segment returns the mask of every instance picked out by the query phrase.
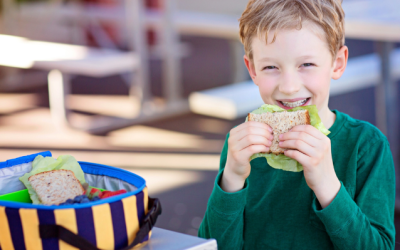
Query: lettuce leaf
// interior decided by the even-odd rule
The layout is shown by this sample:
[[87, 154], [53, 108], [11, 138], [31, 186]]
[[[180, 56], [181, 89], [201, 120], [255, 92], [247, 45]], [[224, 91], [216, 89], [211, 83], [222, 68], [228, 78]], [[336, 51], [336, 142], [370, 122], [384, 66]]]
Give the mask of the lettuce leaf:
[[[300, 163], [295, 160], [284, 155], [278, 155], [263, 153], [257, 153], [251, 156], [250, 160], [260, 157], [265, 157], [269, 165], [274, 168], [279, 169], [286, 171], [298, 172], [303, 171], [303, 167]], [[326, 129], [321, 120], [318, 114], [318, 111], [315, 105], [311, 105], [307, 106], [302, 106], [287, 110], [288, 112], [300, 110], [304, 110], [305, 109], [309, 111], [311, 125], [315, 127], [325, 135], [329, 135], [330, 131]], [[284, 109], [276, 105], [265, 104], [250, 113], [259, 114], [267, 112], [272, 112], [270, 113], [286, 111]], [[247, 117], [246, 120], [247, 123]]]
[[24, 184], [28, 190], [31, 199], [34, 204], [41, 204], [41, 203], [37, 194], [33, 188], [28, 180], [29, 177], [39, 173], [47, 171], [64, 169], [66, 170], [70, 170], [74, 173], [76, 177], [82, 185], [86, 182], [84, 178], [84, 174], [79, 164], [73, 156], [67, 155], [62, 155], [57, 158], [57, 160], [51, 157], [45, 157], [38, 155], [32, 163], [32, 171], [26, 174], [19, 178], [20, 181], [24, 183]]

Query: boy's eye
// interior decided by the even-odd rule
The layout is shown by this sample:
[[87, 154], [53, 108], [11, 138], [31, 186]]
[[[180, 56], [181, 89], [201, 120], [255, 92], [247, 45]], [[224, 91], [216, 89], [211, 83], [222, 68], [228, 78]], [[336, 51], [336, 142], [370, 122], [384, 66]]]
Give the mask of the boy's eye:
[[312, 63], [304, 63], [303, 65], [307, 67], [315, 65]]
[[270, 70], [276, 68], [275, 66], [267, 66], [263, 68], [263, 70], [267, 69]]

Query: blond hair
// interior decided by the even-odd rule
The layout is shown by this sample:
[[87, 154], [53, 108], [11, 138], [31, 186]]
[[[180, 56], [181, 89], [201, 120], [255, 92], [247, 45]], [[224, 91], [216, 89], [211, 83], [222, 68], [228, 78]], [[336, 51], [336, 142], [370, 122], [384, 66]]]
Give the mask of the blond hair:
[[344, 44], [344, 12], [341, 5], [342, 0], [249, 0], [247, 6], [239, 20], [240, 24], [240, 37], [245, 49], [245, 53], [251, 61], [253, 60], [252, 45], [252, 40], [254, 36], [265, 37], [266, 44], [268, 40], [268, 35], [271, 30], [274, 30], [274, 36], [271, 43], [275, 41], [278, 30], [285, 29], [294, 29], [301, 30], [303, 21], [310, 21], [323, 29], [333, 61], [338, 51]]

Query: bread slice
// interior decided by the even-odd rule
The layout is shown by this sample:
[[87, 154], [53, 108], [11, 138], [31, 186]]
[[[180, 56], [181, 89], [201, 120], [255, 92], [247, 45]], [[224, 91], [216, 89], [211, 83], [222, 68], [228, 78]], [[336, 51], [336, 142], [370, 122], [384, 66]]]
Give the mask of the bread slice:
[[279, 112], [273, 112], [275, 113], [268, 112], [260, 114], [256, 114], [248, 113], [248, 121], [253, 121], [265, 123], [269, 125], [273, 130], [273, 136], [274, 136], [272, 144], [268, 153], [272, 153], [277, 155], [279, 154], [283, 154], [285, 149], [279, 147], [279, 135], [287, 132], [295, 126], [300, 125], [310, 125], [310, 118], [308, 110], [300, 110], [296, 111], [290, 112], [285, 111]]
[[74, 175], [73, 171], [69, 170], [53, 170], [39, 173], [28, 178], [28, 180], [38, 195], [41, 202], [46, 205], [57, 205], [64, 202], [68, 199], [72, 199], [79, 195], [82, 195], [85, 191], [78, 179]]

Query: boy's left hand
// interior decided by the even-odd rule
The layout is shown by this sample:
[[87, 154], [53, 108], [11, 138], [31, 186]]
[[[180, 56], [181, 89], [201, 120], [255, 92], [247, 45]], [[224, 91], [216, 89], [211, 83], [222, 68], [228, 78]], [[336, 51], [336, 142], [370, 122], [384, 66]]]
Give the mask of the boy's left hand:
[[283, 148], [288, 148], [284, 154], [289, 157], [296, 160], [303, 165], [305, 178], [308, 186], [314, 191], [319, 202], [323, 208], [327, 207], [335, 197], [339, 190], [341, 185], [335, 173], [331, 153], [331, 146], [330, 139], [314, 127], [310, 125], [299, 125], [294, 127], [289, 131], [279, 136], [280, 141], [279, 146]]

